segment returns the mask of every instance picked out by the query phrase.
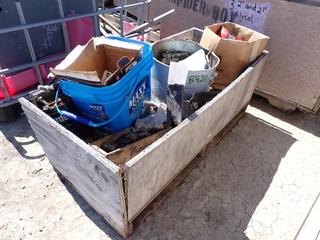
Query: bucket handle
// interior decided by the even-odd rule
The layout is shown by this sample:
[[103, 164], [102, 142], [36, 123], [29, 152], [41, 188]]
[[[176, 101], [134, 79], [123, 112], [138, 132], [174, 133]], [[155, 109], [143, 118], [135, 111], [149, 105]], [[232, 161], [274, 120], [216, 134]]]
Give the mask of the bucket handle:
[[109, 123], [115, 119], [123, 110], [127, 105], [128, 103], [131, 98], [132, 94], [128, 97], [126, 102], [120, 109], [112, 118], [100, 123], [96, 123], [82, 116], [77, 115], [71, 112], [63, 110], [60, 110], [58, 104], [58, 99], [60, 91], [60, 86], [58, 86], [55, 97], [55, 104], [57, 112], [62, 116], [66, 117], [77, 122], [81, 123], [90, 127], [100, 127], [105, 125]]

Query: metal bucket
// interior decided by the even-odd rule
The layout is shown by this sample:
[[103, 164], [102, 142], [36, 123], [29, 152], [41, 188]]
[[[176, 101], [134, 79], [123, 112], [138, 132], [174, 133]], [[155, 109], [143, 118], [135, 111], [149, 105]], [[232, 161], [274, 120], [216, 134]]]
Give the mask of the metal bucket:
[[[154, 63], [151, 74], [152, 78], [151, 87], [153, 97], [154, 96], [160, 100], [166, 103], [167, 90], [169, 69], [169, 65], [166, 64], [160, 61], [161, 54], [167, 51], [171, 52], [186, 52], [190, 53], [190, 55], [196, 52], [202, 48], [206, 54], [210, 51], [202, 47], [197, 43], [193, 41], [187, 40], [169, 39], [165, 39], [155, 42], [152, 47], [154, 56]], [[209, 69], [216, 68], [219, 63], [219, 59], [212, 51], [211, 55], [212, 65]]]

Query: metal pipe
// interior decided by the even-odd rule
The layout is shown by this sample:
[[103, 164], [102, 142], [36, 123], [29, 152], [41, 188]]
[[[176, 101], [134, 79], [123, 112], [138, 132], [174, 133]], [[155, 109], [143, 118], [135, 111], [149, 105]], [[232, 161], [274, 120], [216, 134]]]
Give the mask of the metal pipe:
[[[141, 32], [137, 32], [139, 33], [133, 33], [129, 35], [124, 36], [127, 38], [131, 38], [136, 37], [141, 35]], [[144, 33], [142, 34], [146, 34], [150, 32], [151, 30], [152, 32], [152, 28], [148, 28], [142, 32]]]
[[[70, 52], [70, 44], [67, 31], [66, 23], [64, 22], [60, 23], [62, 24], [63, 36], [64, 36], [65, 50], [68, 52]], [[59, 10], [59, 14], [61, 18], [64, 18], [64, 14], [63, 7], [61, 0], [57, 0], [57, 2]]]
[[150, 0], [145, 1], [147, 2], [142, 2], [130, 4], [127, 5], [122, 7], [108, 8], [103, 10], [99, 10], [93, 13], [82, 14], [78, 15], [70, 16], [62, 18], [49, 20], [41, 22], [34, 23], [28, 24], [23, 24], [19, 26], [17, 26], [5, 28], [0, 29], [0, 34], [5, 33], [22, 30], [27, 29], [44, 26], [46, 25], [53, 24], [70, 21], [83, 18], [88, 17], [96, 16], [102, 14], [116, 12], [124, 9], [128, 9], [149, 3], [152, 1]]
[[150, 7], [151, 5], [149, 1], [147, 4], [148, 5], [147, 16], [147, 21], [149, 21], [150, 17]]
[[[143, 5], [139, 7], [138, 10], [138, 24], [141, 25], [144, 21], [143, 22], [143, 17], [144, 5]], [[145, 2], [144, 0], [142, 1]]]
[[18, 98], [28, 96], [30, 91], [25, 91], [25, 92], [18, 94], [14, 96], [10, 97], [10, 99], [6, 100], [0, 100], [0, 108], [6, 107], [18, 102]]
[[[28, 47], [31, 57], [31, 58], [33, 62], [37, 61], [34, 49], [32, 43], [30, 35], [28, 29], [23, 29], [24, 33]], [[22, 9], [20, 1], [17, 1], [15, 2], [17, 10], [20, 20], [21, 24], [26, 24], [26, 23]], [[38, 81], [41, 85], [43, 85], [43, 81], [40, 72], [39, 68], [36, 64], [34, 67], [34, 69], [35, 69]]]
[[141, 25], [132, 30], [126, 34], [126, 36], [131, 35], [134, 33], [139, 33], [143, 31], [145, 29], [149, 27], [153, 26], [157, 24], [163, 19], [169, 15], [175, 12], [175, 9], [172, 9], [156, 17]]
[[4, 93], [5, 97], [5, 101], [11, 100], [10, 99], [10, 97], [7, 90], [5, 85], [4, 84], [3, 80], [0, 76], [0, 86]]
[[124, 3], [123, 5], [123, 0], [120, 0], [121, 9], [120, 12], [120, 23], [121, 37], [124, 37], [125, 34], [124, 29], [124, 25], [123, 12], [124, 8], [123, 10]]
[[[101, 35], [100, 32], [100, 27], [98, 21], [99, 23], [98, 18], [98, 16], [96, 15], [94, 16], [92, 16], [94, 25], [94, 36], [96, 37]], [[92, 0], [92, 6], [93, 12], [97, 12], [96, 0]]]
[[61, 59], [68, 55], [67, 54], [68, 53], [63, 54], [48, 58], [40, 60], [38, 60], [34, 62], [21, 65], [14, 67], [4, 69], [0, 69], [0, 74], [6, 74], [21, 70], [32, 67], [35, 65], [45, 64], [46, 63]]
[[[124, 16], [125, 20], [126, 20], [128, 16], [127, 17], [128, 13], [126, 9], [124, 11]], [[127, 0], [124, 0], [124, 5], [127, 5]]]

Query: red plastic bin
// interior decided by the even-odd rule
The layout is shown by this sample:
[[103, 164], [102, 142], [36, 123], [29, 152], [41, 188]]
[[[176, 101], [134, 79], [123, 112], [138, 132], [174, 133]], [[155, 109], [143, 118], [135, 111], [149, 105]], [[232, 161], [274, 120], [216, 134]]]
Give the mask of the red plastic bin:
[[[35, 86], [39, 83], [34, 68], [31, 68], [10, 76], [0, 75], [0, 77], [4, 84], [7, 90], [9, 96], [13, 96], [23, 92], [23, 91]], [[56, 66], [59, 62], [60, 61], [55, 61], [46, 64], [40, 65], [39, 64], [39, 68], [42, 80], [46, 84], [50, 83], [50, 81], [47, 77], [50, 67], [52, 67]], [[5, 95], [3, 90], [4, 89], [0, 88], [0, 100], [5, 99]]]
[[[6, 88], [8, 92], [9, 96], [13, 96], [23, 92], [28, 89], [37, 85], [38, 81], [36, 73], [33, 67], [11, 76], [0, 75], [1, 80], [3, 81]], [[91, 17], [88, 17], [71, 21], [66, 23], [69, 41], [71, 50], [79, 44], [84, 45], [93, 37], [94, 33], [94, 29], [92, 19]], [[41, 77], [44, 83], [48, 84], [50, 81], [47, 77], [50, 71], [50, 67], [55, 67], [61, 60], [55, 61], [40, 65], [39, 66]], [[0, 100], [5, 99], [5, 95], [3, 90], [0, 86]], [[77, 15], [78, 14], [72, 13], [67, 16]], [[55, 55], [50, 55], [46, 58], [54, 56]]]

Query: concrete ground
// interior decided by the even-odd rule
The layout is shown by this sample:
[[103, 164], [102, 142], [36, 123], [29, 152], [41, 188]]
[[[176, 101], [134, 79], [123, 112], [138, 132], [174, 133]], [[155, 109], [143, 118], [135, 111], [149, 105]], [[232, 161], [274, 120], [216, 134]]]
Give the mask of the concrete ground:
[[[307, 115], [297, 112], [288, 115], [270, 106], [262, 99], [255, 97], [247, 110], [245, 115], [216, 147], [209, 150], [207, 155], [185, 180], [183, 184], [175, 190], [164, 204], [144, 223], [140, 226], [130, 239], [282, 239], [293, 239], [319, 192], [320, 186], [320, 115]], [[0, 239], [121, 239], [100, 216], [66, 183], [60, 180], [45, 156], [26, 119], [23, 117], [12, 123], [0, 125]]]

